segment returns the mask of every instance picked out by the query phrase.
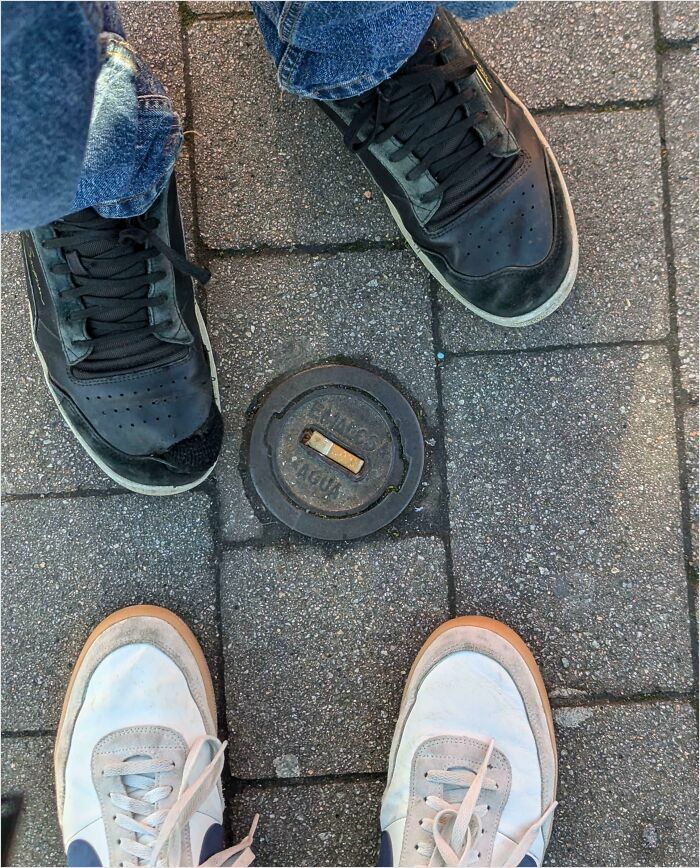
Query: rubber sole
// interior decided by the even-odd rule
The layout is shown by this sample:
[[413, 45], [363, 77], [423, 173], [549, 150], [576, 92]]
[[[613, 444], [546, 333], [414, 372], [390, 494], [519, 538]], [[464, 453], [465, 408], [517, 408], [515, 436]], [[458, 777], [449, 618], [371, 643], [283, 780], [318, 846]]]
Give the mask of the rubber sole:
[[203, 652], [196, 638], [188, 626], [178, 616], [166, 609], [153, 605], [143, 604], [128, 607], [118, 610], [99, 623], [92, 631], [83, 647], [73, 668], [65, 695], [57, 731], [56, 745], [61, 738], [65, 717], [74, 683], [82, 663], [94, 642], [109, 628], [122, 621], [135, 617], [145, 617], [158, 618], [166, 622], [175, 629], [191, 650], [195, 659], [203, 680], [208, 705], [215, 725], [217, 720], [216, 700], [210, 672]]
[[431, 645], [446, 632], [455, 627], [473, 627], [491, 631], [507, 641], [521, 657], [526, 664], [535, 681], [545, 714], [555, 759], [555, 793], [557, 782], [556, 770], [558, 766], [554, 722], [546, 688], [537, 663], [530, 649], [516, 632], [502, 622], [483, 616], [462, 616], [447, 621], [434, 630], [422, 646], [417, 655], [406, 679], [399, 712], [400, 718], [404, 709], [410, 682], [422, 658]]
[[[98, 467], [110, 478], [122, 487], [135, 493], [152, 496], [169, 496], [185, 492], [199, 486], [211, 473], [216, 465], [216, 462], [198, 479], [180, 486], [149, 486], [123, 477], [107, 465], [85, 440], [76, 428], [62, 406], [60, 398], [52, 385], [45, 360], [36, 340], [34, 318], [30, 307], [32, 340], [41, 365], [46, 384], [64, 420], [82, 447]], [[198, 305], [195, 300], [195, 312], [203, 344], [208, 355], [215, 401], [218, 408], [221, 409], [218, 378], [213, 353], [205, 323]]]
[[398, 212], [387, 196], [383, 194], [392, 217], [411, 248], [431, 274], [465, 307], [482, 319], [504, 327], [517, 328], [535, 324], [549, 316], [561, 306], [570, 293], [573, 287], [578, 269], [579, 257], [578, 237], [573, 210], [564, 177], [550, 146], [528, 109], [521, 101], [504, 83], [501, 84], [511, 100], [521, 108], [535, 130], [554, 166], [565, 197], [565, 205], [572, 229], [572, 255], [564, 280], [550, 298], [539, 307], [529, 313], [514, 317], [502, 317], [491, 314], [470, 303], [460, 294], [459, 290], [451, 285], [417, 244], [405, 226]]

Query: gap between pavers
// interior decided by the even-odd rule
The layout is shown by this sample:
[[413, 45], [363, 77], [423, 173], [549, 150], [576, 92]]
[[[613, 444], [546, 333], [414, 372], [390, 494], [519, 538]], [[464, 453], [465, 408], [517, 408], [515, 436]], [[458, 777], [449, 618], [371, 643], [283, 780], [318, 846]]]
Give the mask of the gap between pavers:
[[670, 199], [670, 217], [675, 273], [681, 383], [691, 399], [698, 399], [698, 54], [696, 50], [691, 52], [671, 51], [665, 54], [662, 61], [666, 146], [668, 154], [668, 179]]

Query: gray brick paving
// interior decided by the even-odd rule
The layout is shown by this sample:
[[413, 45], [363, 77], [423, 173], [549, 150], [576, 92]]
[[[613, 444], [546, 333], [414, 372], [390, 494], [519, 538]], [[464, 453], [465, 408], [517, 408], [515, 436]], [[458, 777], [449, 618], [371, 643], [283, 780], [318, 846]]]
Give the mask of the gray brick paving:
[[87, 488], [113, 488], [114, 484], [86, 455], [70, 433], [46, 387], [39, 362], [35, 355], [31, 337], [30, 318], [19, 238], [15, 234], [2, 237], [2, 291], [0, 298], [2, 309], [2, 364], [4, 388], [2, 398], [2, 482], [4, 494], [17, 494], [59, 492]]
[[53, 738], [46, 736], [32, 737], [2, 737], [2, 781], [3, 795], [10, 792], [22, 793], [23, 803], [14, 841], [10, 850], [10, 865], [38, 866], [43, 865], [63, 865], [65, 861], [56, 811], [53, 772]]
[[442, 331], [446, 348], [455, 351], [516, 348], [566, 344], [663, 338], [669, 332], [667, 267], [664, 246], [658, 122], [653, 109], [598, 113], [586, 112], [538, 119], [562, 167], [573, 203], [580, 240], [580, 266], [574, 289], [560, 310], [541, 323], [522, 329], [505, 329], [489, 324], [470, 314], [444, 290], [440, 294]]
[[525, 2], [502, 14], [479, 21], [465, 23], [465, 30], [485, 60], [530, 108], [605, 102], [615, 100], [636, 100], [653, 98], [655, 90], [655, 56], [651, 4], [637, 2], [609, 4], [602, 2], [573, 3]]
[[699, 519], [698, 472], [699, 450], [698, 410], [697, 406], [687, 410], [684, 417], [684, 429], [686, 441], [686, 473], [688, 484], [690, 515], [690, 527], [692, 550], [692, 565], [697, 569], [698, 565], [698, 527]]
[[500, 617], [519, 630], [542, 660], [549, 686], [615, 693], [690, 689], [692, 684], [687, 598], [679, 520], [678, 476], [670, 376], [665, 349], [629, 348], [464, 359], [451, 364], [445, 374], [446, 433], [452, 538], [459, 613], [477, 612]]
[[422, 538], [396, 541], [379, 541], [330, 549], [308, 546], [240, 549], [226, 554], [222, 569], [223, 634], [228, 721], [231, 737], [229, 759], [232, 775], [245, 778], [268, 777], [290, 774], [315, 775], [335, 773], [380, 771], [385, 767], [401, 689], [408, 669], [427, 634], [448, 616], [444, 548], [439, 540]]
[[213, 13], [232, 14], [248, 13], [252, 14], [252, 8], [250, 3], [246, 2], [235, 2], [235, 0], [222, 0], [222, 2], [216, 2], [216, 0], [188, 0], [187, 6], [192, 13], [197, 14], [209, 14]]
[[180, 21], [178, 14], [178, 2], [164, 2], [151, 3], [131, 2], [119, 2], [118, 6], [128, 41], [139, 53], [166, 87], [176, 109], [182, 116], [185, 112], [184, 74]]
[[256, 811], [261, 817], [256, 848], [256, 863], [268, 866], [296, 866], [300, 865], [341, 866], [376, 865], [379, 838], [378, 823], [379, 804], [385, 781], [378, 779], [274, 789], [245, 788], [233, 801], [233, 819], [236, 841], [246, 834], [252, 817]]
[[93, 626], [113, 611], [135, 603], [153, 603], [170, 608], [182, 616], [201, 640], [211, 666], [215, 669], [217, 639], [210, 498], [203, 493], [164, 499], [122, 495], [105, 498], [52, 499], [6, 503], [3, 508], [3, 617], [2, 630], [4, 655], [2, 671], [3, 727], [10, 730], [31, 730], [51, 728], [57, 723], [68, 677], [79, 652]]
[[698, 225], [698, 50], [691, 52], [670, 52], [664, 57], [663, 66], [664, 95], [669, 181], [671, 200], [671, 220], [677, 288], [678, 328], [680, 341], [681, 375], [683, 387], [697, 400], [698, 394], [698, 264], [697, 247]]
[[[682, 535], [691, 533], [697, 567], [696, 63], [697, 3], [658, 3], [661, 40], [655, 47], [651, 3], [523, 4], [502, 16], [465, 25], [486, 58], [533, 108], [653, 99], [656, 92], [656, 48], [660, 51], [680, 349], [680, 404], [685, 436], [691, 525], [682, 527], [668, 346], [645, 346], [511, 354], [515, 350], [559, 344], [667, 340], [670, 325], [661, 206], [659, 135], [655, 110], [577, 112], [539, 117], [568, 179], [581, 233], [582, 265], [572, 300], [545, 324], [517, 332], [497, 332], [440, 294], [440, 328], [446, 347], [433, 347], [428, 279], [410, 254], [390, 251], [213, 257], [207, 304], [222, 380], [229, 433], [216, 481], [218, 500], [205, 491], [166, 502], [124, 495], [36, 499], [40, 494], [112, 487], [72, 440], [45, 390], [31, 346], [17, 238], [3, 238], [4, 492], [31, 498], [4, 504], [4, 728], [12, 732], [54, 728], [68, 673], [94, 623], [117, 607], [150, 600], [177, 610], [196, 629], [218, 680], [214, 526], [218, 519], [226, 540], [261, 539], [226, 552], [221, 563], [225, 677], [232, 775], [270, 780], [234, 786], [233, 831], [243, 834], [254, 810], [263, 814], [256, 847], [259, 864], [376, 864], [377, 814], [390, 735], [406, 671], [425, 636], [449, 614], [445, 543], [429, 534], [450, 535], [456, 575], [457, 610], [502, 616], [531, 643], [556, 704], [597, 702], [599, 693], [620, 697], [614, 704], [562, 707], [555, 712], [560, 750], [560, 804], [548, 864], [696, 864], [696, 736], [690, 703], [665, 699], [656, 692], [692, 690], [688, 595], [682, 560]], [[215, 249], [395, 240], [397, 232], [381, 200], [327, 121], [299, 99], [281, 95], [245, 3], [121, 4], [130, 39], [163, 78], [179, 111], [191, 118], [201, 239]], [[251, 403], [272, 380], [301, 366], [339, 356], [375, 366], [399, 381], [426, 413], [429, 460], [418, 509], [369, 542], [340, 546], [286, 543], [257, 503], [250, 505], [238, 468], [241, 435]], [[19, 786], [27, 798], [12, 864], [56, 864], [62, 861], [54, 804], [50, 736], [12, 736], [3, 740], [3, 792]], [[440, 379], [445, 410], [451, 525], [443, 513], [434, 353], [437, 348], [473, 354], [449, 361]], [[192, 253], [194, 225], [186, 150], [177, 168]], [[193, 99], [185, 96], [181, 30], [188, 26]], [[238, 20], [197, 21], [196, 14], [232, 15]]]
[[660, 27], [662, 35], [669, 41], [680, 41], [698, 39], [698, 24], [699, 4], [690, 0], [672, 0], [672, 2], [664, 2], [658, 3]]
[[697, 805], [697, 728], [692, 707], [685, 703], [650, 703], [583, 708], [561, 709], [555, 713], [559, 751], [559, 807], [556, 813], [553, 839], [546, 860], [548, 865], [695, 865], [698, 861], [697, 823], [694, 812]]
[[198, 175], [199, 220], [203, 238], [213, 248], [239, 248], [339, 242], [400, 236], [388, 213], [384, 201], [356, 159], [345, 151], [340, 134], [315, 106], [288, 94], [281, 94], [255, 22], [196, 22], [189, 35], [194, 101], [194, 127], [200, 134], [195, 139]]
[[[409, 252], [375, 251], [367, 253], [312, 256], [237, 258], [214, 261], [208, 292], [210, 304], [210, 329], [213, 345], [219, 356], [219, 373], [228, 431], [218, 476], [224, 509], [224, 532], [228, 538], [239, 539], [260, 534], [261, 528], [243, 492], [239, 469], [241, 420], [247, 408], [268, 383], [292, 371], [323, 360], [341, 356], [373, 365], [397, 379], [430, 421], [435, 416], [436, 400], [428, 279], [425, 271]], [[435, 498], [434, 488], [429, 485], [425, 490]]]

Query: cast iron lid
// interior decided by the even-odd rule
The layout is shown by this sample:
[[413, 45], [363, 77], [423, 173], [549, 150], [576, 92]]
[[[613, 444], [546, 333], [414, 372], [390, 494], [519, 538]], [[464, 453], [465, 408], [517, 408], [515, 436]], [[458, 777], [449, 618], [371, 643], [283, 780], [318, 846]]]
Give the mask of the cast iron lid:
[[362, 537], [388, 524], [404, 510], [417, 489], [423, 469], [424, 449], [421, 427], [409, 403], [390, 383], [373, 373], [355, 366], [325, 365], [303, 371], [282, 382], [270, 394], [255, 416], [250, 445], [250, 470], [253, 484], [269, 511], [294, 530], [311, 537], [334, 540]]

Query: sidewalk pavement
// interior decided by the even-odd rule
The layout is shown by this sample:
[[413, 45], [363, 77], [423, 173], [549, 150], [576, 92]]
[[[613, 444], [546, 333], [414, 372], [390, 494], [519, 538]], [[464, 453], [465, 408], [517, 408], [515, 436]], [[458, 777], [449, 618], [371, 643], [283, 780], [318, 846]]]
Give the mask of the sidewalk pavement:
[[[17, 786], [27, 797], [13, 857], [15, 865], [62, 863], [53, 796], [51, 749], [62, 697], [75, 657], [93, 625], [117, 607], [145, 601], [168, 606], [187, 620], [204, 645], [217, 685], [222, 730], [230, 745], [225, 781], [232, 837], [244, 832], [255, 810], [262, 815], [256, 848], [259, 865], [376, 865], [378, 807], [401, 688], [412, 659], [431, 629], [454, 614], [479, 613], [503, 619], [521, 633], [540, 662], [555, 707], [560, 753], [559, 801], [549, 865], [697, 865], [696, 657], [698, 385], [697, 253], [698, 3], [529, 3], [468, 28], [483, 53], [536, 114], [567, 176], [581, 238], [581, 268], [572, 297], [554, 317], [524, 330], [502, 330], [470, 315], [442, 291], [406, 249], [377, 192], [314, 107], [279, 91], [247, 3], [122, 3], [130, 38], [165, 79], [189, 131], [178, 170], [193, 255], [214, 272], [204, 300], [220, 371], [228, 434], [216, 476], [196, 491], [173, 499], [148, 499], [116, 490], [71, 439], [44, 386], [31, 348], [17, 238], [4, 238], [2, 313], [4, 381], [3, 792]], [[389, 373], [422, 412], [428, 458], [424, 482], [407, 514], [369, 540], [339, 545], [300, 539], [274, 520], [252, 496], [240, 467], [241, 433], [265, 384], [286, 372], [338, 357]]]

